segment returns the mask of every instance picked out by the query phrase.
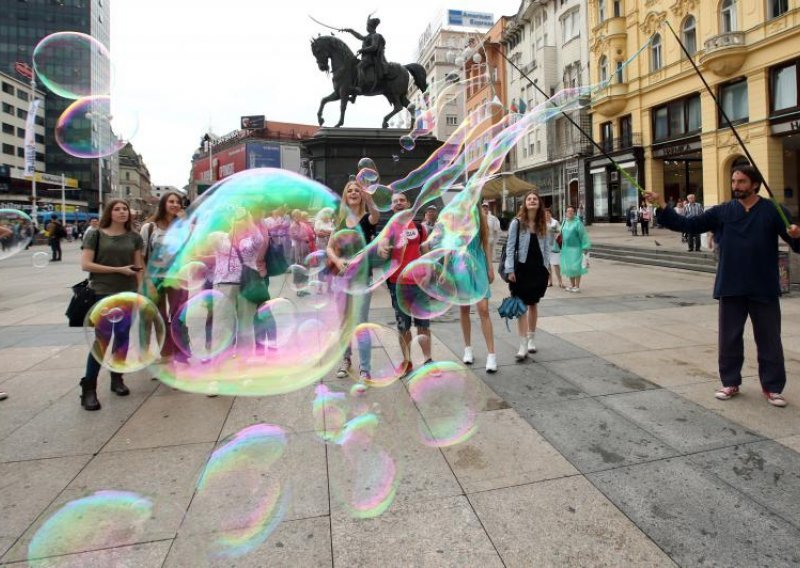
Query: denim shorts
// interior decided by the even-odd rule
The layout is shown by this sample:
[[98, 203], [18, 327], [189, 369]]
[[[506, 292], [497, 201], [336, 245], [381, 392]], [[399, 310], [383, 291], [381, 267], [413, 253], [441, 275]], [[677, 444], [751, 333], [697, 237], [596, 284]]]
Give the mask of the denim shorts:
[[[403, 333], [410, 330], [412, 323], [412, 317], [407, 314], [400, 309], [397, 302], [396, 283], [394, 283], [387, 281], [387, 285], [389, 289], [393, 308], [394, 308], [398, 332]], [[413, 325], [419, 329], [428, 329], [430, 326], [430, 320], [424, 319], [419, 319], [415, 317], [413, 319]], [[403, 285], [410, 287], [416, 287], [416, 285]]]

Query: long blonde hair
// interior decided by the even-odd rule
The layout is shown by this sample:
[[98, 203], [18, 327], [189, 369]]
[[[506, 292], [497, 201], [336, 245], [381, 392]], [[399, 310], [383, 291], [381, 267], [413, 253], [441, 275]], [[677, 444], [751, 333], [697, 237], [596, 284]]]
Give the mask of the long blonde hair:
[[534, 220], [534, 225], [535, 233], [541, 236], [546, 235], [547, 227], [545, 217], [545, 209], [543, 205], [542, 200], [537, 190], [532, 190], [525, 194], [520, 207], [516, 216], [521, 225], [524, 222], [527, 227], [528, 225], [528, 215], [525, 203], [529, 195], [536, 195], [539, 200], [539, 205]]
[[[361, 186], [355, 181], [349, 181], [345, 186], [342, 192], [342, 196], [336, 221], [336, 225], [340, 226], [344, 223], [348, 216], [352, 214], [350, 208], [347, 204], [346, 193], [348, 189], [354, 186], [361, 189]], [[362, 195], [356, 214], [358, 221], [367, 213], [367, 207]]]

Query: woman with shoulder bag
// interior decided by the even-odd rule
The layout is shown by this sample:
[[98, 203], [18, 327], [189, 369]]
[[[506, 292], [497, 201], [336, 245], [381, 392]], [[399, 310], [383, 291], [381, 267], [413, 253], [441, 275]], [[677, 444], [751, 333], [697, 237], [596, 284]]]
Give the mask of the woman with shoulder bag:
[[538, 317], [538, 303], [545, 294], [549, 278], [549, 263], [550, 249], [544, 210], [538, 192], [532, 190], [526, 194], [516, 217], [509, 226], [505, 271], [508, 275], [509, 287], [511, 294], [521, 299], [524, 304], [528, 306], [527, 317], [520, 317], [518, 321], [518, 333], [520, 340], [520, 347], [515, 359], [523, 361], [529, 354], [537, 351], [534, 340]]
[[[143, 264], [143, 241], [140, 235], [132, 230], [130, 211], [128, 204], [123, 200], [115, 199], [106, 205], [98, 229], [87, 234], [81, 257], [81, 269], [90, 273], [90, 286], [95, 293], [96, 301], [112, 295], [124, 292], [135, 292], [141, 283]], [[97, 380], [101, 365], [90, 351], [87, 360], [85, 376], [81, 380], [81, 405], [88, 411], [100, 410], [101, 406], [96, 394]], [[120, 396], [126, 396], [130, 393], [120, 373], [111, 372], [111, 390]], [[126, 337], [129, 330], [123, 330], [118, 327], [114, 331], [116, 336], [113, 349], [127, 349]], [[108, 344], [110, 337], [103, 337], [108, 332], [101, 327], [96, 327], [95, 333], [100, 344]]]
[[[379, 213], [370, 194], [366, 192], [357, 181], [349, 181], [343, 191], [336, 226], [337, 231], [348, 229], [358, 231], [363, 238], [365, 246], [371, 242], [376, 233], [376, 228], [379, 218]], [[335, 274], [345, 271], [348, 259], [335, 247], [335, 233], [329, 240], [327, 248], [328, 263]], [[367, 380], [371, 379], [371, 344], [367, 341], [361, 341], [358, 346], [361, 366], [360, 371], [360, 377]], [[358, 300], [361, 302], [356, 325], [368, 322], [368, 317], [371, 301], [371, 293], [358, 294]], [[350, 372], [352, 351], [349, 344], [344, 355], [342, 363], [337, 371], [337, 378], [346, 378]], [[367, 270], [366, 277], [371, 283], [371, 270]], [[346, 302], [353, 302], [353, 296], [348, 295]]]
[[[182, 199], [178, 193], [170, 192], [163, 195], [159, 202], [156, 213], [146, 221], [141, 230], [141, 235], [145, 245], [144, 252], [144, 260], [147, 267], [145, 278], [145, 295], [155, 303], [166, 325], [170, 329], [180, 310], [188, 300], [188, 291], [185, 283], [177, 280], [168, 280], [163, 277], [170, 267], [167, 251], [159, 250], [170, 227], [180, 216], [183, 210]], [[186, 356], [177, 346], [171, 333], [167, 332], [161, 354], [165, 358], [173, 357], [182, 362], [186, 362]], [[187, 333], [184, 329], [182, 333]]]

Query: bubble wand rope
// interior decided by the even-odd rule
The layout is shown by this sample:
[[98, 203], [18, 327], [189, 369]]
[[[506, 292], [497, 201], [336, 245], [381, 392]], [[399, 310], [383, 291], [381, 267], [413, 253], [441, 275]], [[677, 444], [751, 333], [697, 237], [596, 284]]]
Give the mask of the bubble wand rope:
[[757, 172], [761, 178], [763, 187], [765, 188], [769, 196], [770, 201], [773, 203], [786, 227], [790, 228], [790, 223], [785, 214], [782, 208], [777, 202], [765, 178], [753, 159], [750, 153], [730, 119], [707, 82], [704, 76], [697, 66], [692, 56], [689, 52], [677, 33], [666, 19], [664, 22], [670, 30], [705, 87], [715, 104], [725, 122], [732, 132], [737, 141], [750, 163]]
[[[636, 188], [639, 193], [644, 196], [645, 191], [634, 178], [623, 169], [619, 165], [592, 136], [588, 133], [564, 110], [559, 110], [569, 122], [576, 127], [583, 136], [596, 148], [601, 152], [632, 186]], [[506, 61], [515, 69], [549, 102], [551, 97], [546, 93], [521, 69], [508, 57], [498, 47], [492, 46], [501, 56]], [[625, 67], [642, 52], [652, 42], [652, 35], [625, 63]], [[609, 84], [611, 79], [610, 78], [601, 84], [603, 89]]]

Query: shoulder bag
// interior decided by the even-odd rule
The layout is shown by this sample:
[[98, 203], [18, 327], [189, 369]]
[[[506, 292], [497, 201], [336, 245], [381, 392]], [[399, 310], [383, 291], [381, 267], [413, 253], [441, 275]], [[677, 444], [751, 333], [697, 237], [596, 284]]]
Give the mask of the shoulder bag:
[[[96, 293], [90, 286], [90, 282], [88, 278], [72, 286], [72, 290], [73, 294], [65, 313], [68, 319], [68, 323], [69, 327], [83, 327], [86, 316], [96, 301]], [[99, 246], [102, 233], [97, 228], [97, 239], [94, 250], [95, 254], [94, 259], [97, 260], [99, 250]]]
[[245, 264], [239, 248], [234, 246], [236, 252], [239, 259], [242, 270], [240, 280], [240, 293], [247, 300], [256, 304], [260, 304], [270, 299], [268, 286], [264, 278], [260, 275], [258, 271], [250, 267]]

